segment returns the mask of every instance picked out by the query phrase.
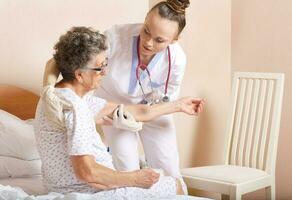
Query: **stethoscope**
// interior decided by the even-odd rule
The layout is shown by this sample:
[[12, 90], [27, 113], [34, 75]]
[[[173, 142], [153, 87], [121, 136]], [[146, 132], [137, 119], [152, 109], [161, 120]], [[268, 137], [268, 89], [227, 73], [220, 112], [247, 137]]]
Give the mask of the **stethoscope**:
[[[136, 79], [137, 79], [141, 90], [143, 94], [143, 100], [140, 102], [143, 104], [148, 104], [159, 103], [159, 101], [157, 102], [150, 102], [146, 99], [146, 95], [143, 88], [140, 78], [139, 73], [139, 68], [143, 70], [144, 71], [145, 69], [149, 78], [152, 95], [154, 92], [154, 90], [152, 85], [151, 76], [146, 64], [141, 63], [141, 62], [139, 50], [140, 36], [138, 36], [137, 43], [137, 49], [138, 63], [136, 69]], [[170, 76], [171, 66], [171, 58], [170, 49], [168, 45], [167, 49], [168, 57], [168, 72], [166, 81], [165, 86], [164, 95], [162, 99], [161, 98], [162, 102], [169, 102], [169, 97], [167, 96], [168, 84]]]

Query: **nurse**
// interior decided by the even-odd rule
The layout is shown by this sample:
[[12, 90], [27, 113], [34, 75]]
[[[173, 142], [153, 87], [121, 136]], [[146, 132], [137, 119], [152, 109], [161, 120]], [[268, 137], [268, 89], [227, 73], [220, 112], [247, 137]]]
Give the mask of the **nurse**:
[[[186, 62], [186, 57], [181, 47], [177, 42], [178, 38], [186, 23], [185, 16], [185, 10], [189, 5], [189, 0], [168, 0], [156, 4], [148, 13], [143, 24], [138, 24], [116, 25], [106, 31], [105, 34], [109, 42], [108, 59], [108, 73], [103, 80], [100, 88], [94, 94], [109, 101], [127, 104], [139, 104], [141, 103], [151, 105], [163, 102], [172, 101], [176, 100], [179, 94], [180, 86], [183, 78]], [[152, 168], [159, 168], [164, 170], [165, 174], [175, 177], [180, 178], [179, 160], [176, 137], [176, 132], [172, 115], [166, 115], [146, 123], [144, 123], [142, 130], [137, 133], [116, 128], [112, 126], [103, 127], [107, 144], [109, 145], [115, 167], [119, 170], [124, 171], [129, 171], [139, 169], [138, 137], [140, 137], [143, 147], [147, 163]], [[52, 70], [53, 61], [49, 61], [46, 68]], [[199, 109], [198, 113], [202, 111], [203, 101], [198, 104]], [[44, 82], [46, 83], [50, 77], [45, 76]]]
[[[143, 24], [116, 25], [105, 32], [109, 43], [108, 62], [109, 70], [108, 74], [103, 80], [101, 88], [96, 91], [96, 95], [109, 100], [126, 104], [138, 104], [140, 103], [153, 104], [177, 99], [184, 73], [186, 62], [186, 57], [181, 47], [177, 42], [178, 38], [186, 23], [185, 18], [185, 10], [189, 5], [189, 0], [168, 0], [156, 4], [148, 13]], [[181, 177], [179, 166], [179, 159], [177, 147], [176, 132], [172, 115], [166, 115], [156, 119], [143, 125], [143, 129], [137, 134], [119, 129], [111, 126], [103, 127], [107, 143], [110, 147], [110, 150], [113, 157], [115, 166], [120, 170], [132, 170], [139, 169], [138, 136], [140, 137], [148, 165], [153, 168], [162, 168], [166, 174], [175, 177]]]

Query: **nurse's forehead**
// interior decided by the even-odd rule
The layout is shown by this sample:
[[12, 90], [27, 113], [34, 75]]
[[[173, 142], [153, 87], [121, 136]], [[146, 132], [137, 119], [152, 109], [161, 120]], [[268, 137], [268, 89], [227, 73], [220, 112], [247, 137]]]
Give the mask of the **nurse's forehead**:
[[155, 34], [156, 36], [164, 38], [165, 37], [172, 38], [177, 36], [178, 30], [178, 24], [176, 21], [172, 21], [168, 19], [164, 18], [161, 17], [158, 13], [158, 11], [153, 11], [147, 14], [144, 24], [151, 32], [151, 34]]

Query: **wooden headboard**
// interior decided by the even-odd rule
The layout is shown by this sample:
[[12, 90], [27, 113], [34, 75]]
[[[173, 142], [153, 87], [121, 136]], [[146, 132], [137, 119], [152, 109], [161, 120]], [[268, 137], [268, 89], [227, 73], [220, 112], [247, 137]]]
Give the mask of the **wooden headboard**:
[[0, 85], [0, 109], [4, 110], [22, 119], [25, 119], [34, 118], [35, 114], [36, 107], [39, 99], [39, 96], [29, 91], [15, 86], [9, 85]]

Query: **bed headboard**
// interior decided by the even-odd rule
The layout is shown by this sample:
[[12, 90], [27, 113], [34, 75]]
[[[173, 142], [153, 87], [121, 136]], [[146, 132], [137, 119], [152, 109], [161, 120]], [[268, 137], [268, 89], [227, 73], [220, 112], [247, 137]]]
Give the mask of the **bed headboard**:
[[39, 99], [39, 96], [25, 89], [10, 85], [0, 85], [0, 109], [4, 110], [22, 119], [25, 119], [34, 118], [35, 114], [36, 107]]

